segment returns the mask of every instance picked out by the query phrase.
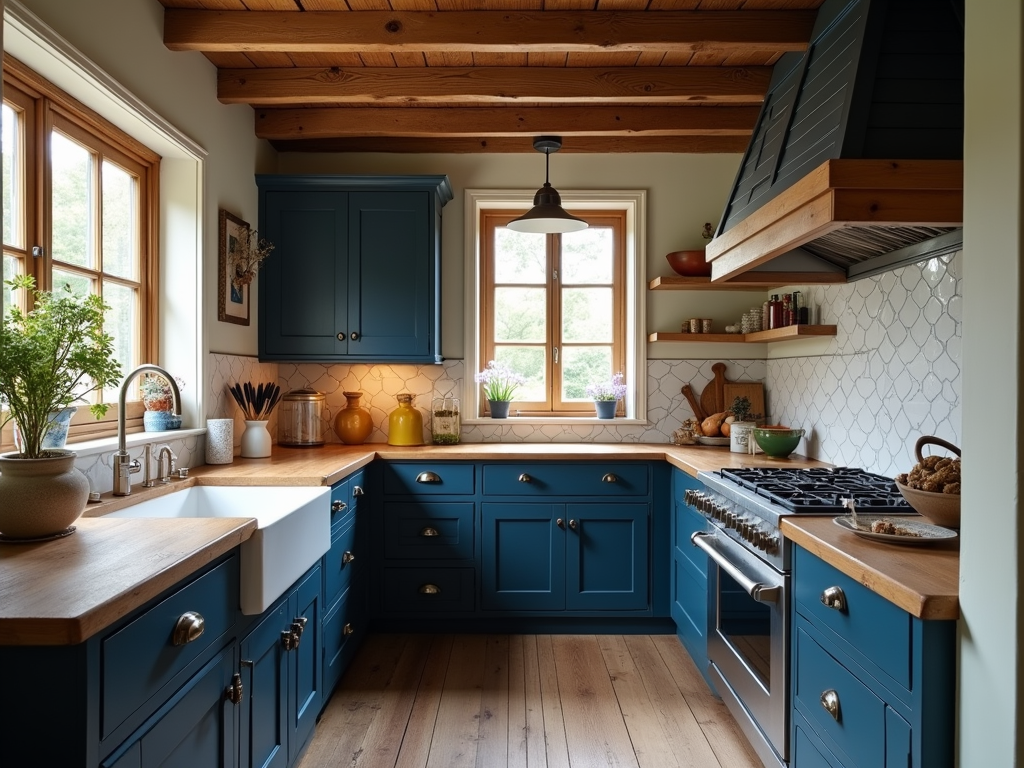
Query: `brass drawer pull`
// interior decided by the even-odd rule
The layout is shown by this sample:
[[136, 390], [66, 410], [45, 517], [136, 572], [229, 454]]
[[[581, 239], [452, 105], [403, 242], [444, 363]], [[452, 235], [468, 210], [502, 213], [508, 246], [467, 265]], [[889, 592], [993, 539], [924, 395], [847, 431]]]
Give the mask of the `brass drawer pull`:
[[841, 714], [839, 698], [838, 693], [833, 689], [829, 689], [822, 692], [820, 699], [822, 707], [830, 714], [837, 723], [840, 722]]
[[346, 623], [343, 627], [343, 636], [351, 636], [356, 631], [351, 623]]
[[354, 562], [355, 558], [354, 554], [350, 551], [345, 551], [342, 556], [342, 565], [349, 564]]
[[518, 476], [518, 481], [522, 483], [532, 483], [532, 478], [528, 473], [523, 473]]
[[242, 700], [244, 692], [244, 687], [239, 673], [235, 673], [232, 678], [231, 685], [226, 689], [225, 694], [226, 699], [234, 704], [239, 704]]
[[352, 495], [354, 497], [359, 497], [364, 495], [364, 490], [361, 486], [355, 485], [357, 486], [353, 486]]
[[299, 637], [301, 637], [307, 624], [308, 620], [306, 617], [296, 617], [293, 621], [291, 628], [294, 633]]
[[346, 509], [348, 505], [343, 501], [337, 500], [333, 501], [331, 506], [332, 512], [340, 512]]
[[847, 613], [848, 606], [845, 594], [841, 588], [837, 586], [830, 586], [821, 593], [820, 599], [821, 603], [827, 607], [842, 613]]
[[436, 585], [427, 583], [421, 586], [418, 590], [420, 594], [427, 595], [437, 595], [441, 593], [440, 587]]
[[281, 641], [285, 650], [289, 651], [297, 649], [300, 641], [299, 636], [296, 632], [293, 624], [293, 628], [288, 629], [281, 632]]
[[439, 475], [430, 471], [418, 473], [416, 479], [416, 483], [431, 484], [441, 483], [441, 479]]
[[435, 528], [429, 526], [424, 528], [420, 532], [420, 537], [436, 537], [440, 535], [438, 530]]
[[615, 474], [611, 473], [606, 473], [602, 478], [602, 482], [609, 483], [614, 483], [618, 482], [619, 478]]
[[205, 627], [205, 621], [203, 616], [197, 612], [190, 611], [181, 615], [177, 621], [174, 628], [172, 641], [175, 646], [180, 646], [191, 642], [197, 639], [203, 634]]

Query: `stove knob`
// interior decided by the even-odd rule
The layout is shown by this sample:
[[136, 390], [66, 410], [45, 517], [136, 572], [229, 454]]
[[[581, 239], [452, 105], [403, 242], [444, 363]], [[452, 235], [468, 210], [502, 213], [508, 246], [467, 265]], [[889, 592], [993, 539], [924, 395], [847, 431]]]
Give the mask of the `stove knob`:
[[767, 532], [763, 530], [758, 530], [756, 535], [755, 546], [762, 550], [767, 550], [769, 536]]
[[770, 554], [777, 554], [779, 546], [779, 541], [778, 537], [770, 533], [767, 537], [766, 545], [764, 549]]

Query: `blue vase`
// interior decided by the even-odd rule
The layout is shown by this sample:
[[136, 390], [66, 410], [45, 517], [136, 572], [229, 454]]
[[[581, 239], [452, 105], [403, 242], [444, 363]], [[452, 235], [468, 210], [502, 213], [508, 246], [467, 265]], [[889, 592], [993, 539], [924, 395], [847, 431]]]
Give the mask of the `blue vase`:
[[489, 408], [492, 419], [504, 419], [508, 417], [511, 401], [488, 400]]
[[595, 400], [594, 403], [596, 410], [597, 418], [602, 419], [614, 419], [618, 401], [616, 400]]
[[174, 414], [170, 411], [152, 410], [154, 411], [146, 410], [143, 415], [144, 430], [148, 432], [167, 431], [180, 428], [181, 424], [181, 417]]

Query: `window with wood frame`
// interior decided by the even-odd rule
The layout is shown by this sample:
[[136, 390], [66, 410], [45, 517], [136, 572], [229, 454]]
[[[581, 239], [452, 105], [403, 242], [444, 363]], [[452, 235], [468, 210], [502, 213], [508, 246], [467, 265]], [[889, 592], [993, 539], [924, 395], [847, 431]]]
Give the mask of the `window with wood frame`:
[[[157, 200], [159, 156], [14, 59], [4, 55], [2, 124], [3, 242], [3, 276], [5, 281], [18, 274], [32, 274], [39, 289], [53, 290], [69, 284], [74, 292], [99, 294], [109, 306], [105, 330], [114, 337], [116, 356], [125, 374], [145, 360], [154, 360], [157, 347]], [[69, 441], [116, 434], [117, 392], [115, 387], [88, 395], [83, 405], [102, 400], [115, 405], [99, 423], [84, 407], [73, 418]], [[27, 311], [29, 297], [4, 285], [2, 297], [4, 313], [14, 304]], [[126, 414], [130, 431], [141, 429], [142, 402], [132, 402]], [[12, 442], [8, 428], [0, 439], [6, 446]], [[136, 401], [139, 392], [133, 390], [129, 398]]]
[[[575, 416], [594, 415], [594, 405], [585, 392], [587, 385], [611, 381], [612, 375], [625, 369], [626, 300], [625, 259], [626, 212], [617, 210], [572, 212], [589, 223], [588, 229], [572, 233], [548, 235], [510, 231], [506, 225], [523, 211], [481, 210], [480, 319], [480, 361], [502, 361], [526, 379], [526, 384], [517, 391], [513, 408], [522, 416], [568, 415]], [[480, 406], [480, 415], [488, 415], [485, 399]], [[625, 404], [619, 401], [619, 416]]]

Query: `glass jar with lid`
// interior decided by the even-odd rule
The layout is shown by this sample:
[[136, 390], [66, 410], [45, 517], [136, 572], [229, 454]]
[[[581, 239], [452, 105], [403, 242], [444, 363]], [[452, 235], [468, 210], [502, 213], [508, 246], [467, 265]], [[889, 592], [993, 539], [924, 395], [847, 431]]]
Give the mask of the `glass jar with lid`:
[[431, 423], [432, 443], [436, 445], [454, 445], [460, 442], [461, 423], [460, 402], [459, 398], [451, 397], [439, 397], [432, 400], [431, 413]]
[[324, 394], [312, 389], [295, 389], [282, 396], [278, 417], [278, 443], [282, 445], [303, 446], [315, 446], [324, 444], [325, 423], [323, 414], [326, 397]]

